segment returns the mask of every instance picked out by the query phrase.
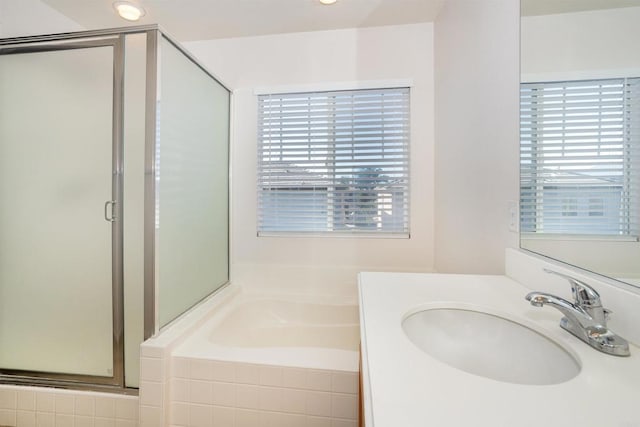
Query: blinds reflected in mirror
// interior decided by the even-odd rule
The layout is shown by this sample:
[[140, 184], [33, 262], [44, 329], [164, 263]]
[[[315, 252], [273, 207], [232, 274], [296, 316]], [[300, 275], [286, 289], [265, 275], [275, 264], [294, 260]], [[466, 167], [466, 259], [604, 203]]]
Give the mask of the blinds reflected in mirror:
[[640, 77], [599, 80], [529, 83], [521, 83], [520, 128], [521, 150], [521, 231], [531, 233], [550, 233], [638, 237], [640, 210], [639, 166], [640, 158]]

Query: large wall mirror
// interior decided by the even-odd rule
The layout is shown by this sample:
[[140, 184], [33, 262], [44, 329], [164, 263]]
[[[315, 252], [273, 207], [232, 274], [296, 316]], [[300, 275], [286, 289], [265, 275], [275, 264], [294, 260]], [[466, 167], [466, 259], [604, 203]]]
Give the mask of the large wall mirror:
[[640, 287], [640, 0], [521, 0], [521, 92], [520, 117], [521, 169], [520, 232], [522, 248]]

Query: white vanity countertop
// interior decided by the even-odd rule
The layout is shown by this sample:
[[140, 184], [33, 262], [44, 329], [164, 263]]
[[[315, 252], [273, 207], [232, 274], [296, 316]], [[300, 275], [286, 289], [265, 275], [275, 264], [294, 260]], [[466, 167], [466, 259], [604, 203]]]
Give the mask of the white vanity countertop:
[[[505, 276], [455, 275], [400, 273], [360, 273], [359, 279], [361, 330], [366, 427], [485, 426], [518, 427], [523, 426], [575, 426], [640, 427], [640, 348], [631, 345], [631, 357], [616, 357], [599, 352], [559, 327], [560, 312], [550, 307], [535, 308], [523, 298], [530, 290]], [[416, 347], [404, 334], [401, 324], [406, 315], [421, 309], [443, 307], [448, 304], [497, 314], [536, 329], [566, 348], [577, 357], [582, 368], [579, 374], [567, 382], [551, 385], [524, 385], [500, 382], [461, 371], [431, 357]], [[527, 363], [527, 360], [513, 360], [513, 363]]]

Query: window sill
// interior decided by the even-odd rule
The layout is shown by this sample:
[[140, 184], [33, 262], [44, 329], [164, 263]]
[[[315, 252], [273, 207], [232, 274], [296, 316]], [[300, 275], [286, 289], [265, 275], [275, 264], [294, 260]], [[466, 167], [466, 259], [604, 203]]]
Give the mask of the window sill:
[[524, 232], [520, 234], [522, 240], [544, 240], [567, 241], [606, 241], [629, 242], [638, 242], [639, 238], [636, 236], [604, 235], [569, 234], [553, 233], [528, 233]]
[[358, 232], [283, 232], [258, 232], [257, 237], [293, 238], [353, 238], [376, 239], [410, 239], [410, 233], [392, 233]]

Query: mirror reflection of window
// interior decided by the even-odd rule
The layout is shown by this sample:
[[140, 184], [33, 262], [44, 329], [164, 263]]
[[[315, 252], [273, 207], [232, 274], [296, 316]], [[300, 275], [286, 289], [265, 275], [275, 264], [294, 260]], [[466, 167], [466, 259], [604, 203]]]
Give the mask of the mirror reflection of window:
[[576, 216], [578, 216], [578, 204], [577, 199], [573, 198], [566, 198], [562, 200], [562, 211], [561, 215], [565, 217]]
[[604, 216], [604, 199], [600, 198], [590, 198], [589, 201], [589, 216], [593, 216], [602, 217]]
[[[556, 123], [556, 133], [573, 131], [558, 142], [556, 147], [548, 146], [552, 123], [541, 124], [542, 138], [537, 138], [538, 145], [532, 143], [534, 134], [532, 124], [539, 125], [538, 119], [551, 120], [547, 96], [544, 103], [522, 108], [523, 121], [532, 123], [522, 126], [521, 181], [522, 219], [520, 233], [520, 246], [525, 250], [607, 276], [640, 288], [640, 247], [639, 232], [640, 202], [638, 195], [640, 184], [640, 149], [638, 145], [638, 90], [615, 95], [615, 87], [602, 87], [602, 94], [594, 97], [592, 106], [586, 99], [592, 88], [574, 89], [572, 97], [557, 95], [568, 90], [568, 85], [607, 79], [616, 80], [627, 78], [627, 83], [632, 89], [640, 76], [640, 24], [640, 0], [521, 0], [521, 82], [541, 85], [536, 95], [556, 95], [556, 106], [577, 106], [577, 100], [583, 97], [583, 112], [565, 110], [566, 123]], [[601, 135], [589, 135], [594, 140], [578, 148], [579, 138], [587, 139], [574, 128], [585, 124], [577, 121], [599, 117], [603, 120], [593, 122], [594, 128], [584, 132], [602, 131]], [[598, 155], [610, 170], [610, 176], [594, 175], [595, 166], [588, 170], [589, 153]], [[577, 198], [577, 216], [561, 216], [562, 198]], [[532, 87], [522, 85], [523, 101], [532, 101]], [[575, 163], [583, 162], [582, 170], [570, 169], [567, 163], [572, 153]], [[621, 120], [631, 117], [626, 127]], [[535, 117], [530, 114], [535, 111], [542, 113]], [[551, 91], [554, 84], [560, 88]], [[562, 113], [556, 119], [562, 122]], [[614, 137], [622, 140], [611, 141]]]
[[525, 233], [614, 236], [637, 238], [639, 234], [640, 213], [637, 208], [640, 202], [640, 189], [635, 185], [640, 167], [640, 78], [607, 79], [521, 83], [521, 228]]

